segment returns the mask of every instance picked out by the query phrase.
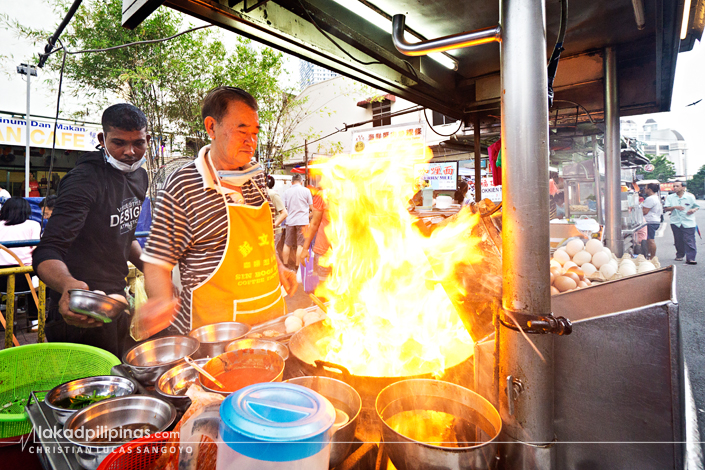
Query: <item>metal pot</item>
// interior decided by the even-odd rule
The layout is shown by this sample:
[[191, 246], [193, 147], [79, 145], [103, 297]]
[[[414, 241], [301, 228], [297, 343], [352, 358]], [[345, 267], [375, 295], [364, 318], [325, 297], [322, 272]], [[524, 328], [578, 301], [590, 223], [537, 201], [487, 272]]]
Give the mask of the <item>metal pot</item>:
[[226, 348], [226, 352], [244, 349], [264, 349], [272, 351], [280, 355], [285, 362], [289, 358], [289, 350], [287, 346], [281, 343], [275, 341], [249, 338], [245, 338], [230, 343]]
[[[209, 360], [204, 367], [204, 370], [218, 379], [222, 374], [229, 373], [233, 373], [237, 374], [238, 370], [255, 368], [264, 369], [270, 372], [273, 378], [269, 382], [279, 382], [282, 380], [285, 364], [283, 359], [276, 353], [272, 351], [261, 349], [249, 349], [226, 352]], [[237, 390], [224, 390], [219, 388], [210, 380], [199, 373], [199, 382], [205, 390], [225, 396], [229, 395]]]
[[[191, 384], [197, 383], [199, 373], [187, 363], [184, 362], [172, 368], [160, 376], [155, 385], [155, 389], [159, 396], [173, 404], [179, 411], [185, 411], [191, 404], [191, 400], [185, 394]], [[194, 361], [198, 365], [203, 367], [210, 359], [199, 359]]]
[[200, 347], [196, 354], [191, 357], [195, 358], [213, 358], [225, 352], [228, 345], [232, 342], [243, 337], [250, 331], [251, 327], [246, 324], [238, 322], [221, 322], [208, 325], [192, 330], [188, 335], [196, 339], [200, 342]]
[[[290, 361], [292, 365], [293, 375], [299, 375], [310, 376], [314, 375], [325, 376], [341, 380], [354, 388], [361, 396], [363, 403], [363, 408], [373, 408], [375, 399], [381, 390], [393, 383], [401, 380], [419, 378], [433, 378], [431, 373], [407, 376], [387, 377], [381, 377], [354, 375], [347, 370], [344, 365], [333, 364], [324, 361], [325, 352], [318, 341], [331, 335], [332, 329], [323, 322], [317, 322], [305, 327], [294, 334], [289, 343], [290, 352], [295, 361]], [[473, 386], [474, 368], [472, 357], [473, 351], [470, 347], [466, 358], [458, 363], [449, 365], [441, 378], [446, 381], [466, 386]], [[298, 372], [294, 369], [298, 368]]]
[[[377, 397], [375, 407], [378, 417], [383, 423], [382, 432], [385, 450], [395, 467], [400, 470], [442, 469], [455, 470], [475, 470], [494, 469], [497, 465], [497, 440], [502, 428], [502, 422], [498, 411], [483, 397], [463, 387], [446, 382], [424, 379], [415, 379], [397, 382], [385, 388]], [[413, 439], [394, 430], [388, 422], [402, 412], [413, 412], [431, 411], [447, 413], [450, 417], [453, 434], [457, 440], [454, 447], [440, 446]], [[415, 426], [408, 431], [417, 432], [419, 427]]]
[[330, 463], [329, 468], [336, 467], [345, 460], [349, 454], [354, 440], [357, 425], [362, 407], [361, 398], [354, 388], [341, 381], [327, 377], [314, 376], [312, 377], [298, 377], [287, 380], [286, 382], [303, 386], [318, 393], [331, 401], [337, 412], [342, 411], [347, 415], [348, 421], [337, 429], [331, 440]]
[[197, 339], [187, 336], [177, 336], [164, 337], [146, 341], [135, 346], [126, 352], [123, 357], [123, 361], [134, 377], [142, 384], [146, 386], [154, 385], [157, 379], [167, 371], [183, 361], [183, 357], [193, 355], [199, 349], [199, 343]]
[[[120, 442], [104, 442], [102, 435], [112, 430], [119, 433], [119, 428], [132, 425], [152, 425], [155, 433], [164, 431], [173, 424], [176, 418], [176, 409], [169, 403], [154, 397], [142, 395], [134, 395], [102, 401], [78, 412], [69, 418], [64, 425], [64, 437], [75, 446], [79, 448], [75, 455], [80, 465], [88, 470], [96, 470], [106, 456], [126, 442], [123, 438]], [[136, 438], [142, 437], [140, 432], [132, 432], [129, 437]], [[78, 431], [82, 429], [82, 435], [78, 435]], [[101, 442], [96, 443], [96, 436]]]
[[47, 406], [51, 409], [54, 416], [60, 424], [64, 424], [69, 417], [81, 410], [78, 409], [70, 409], [58, 406], [58, 403], [68, 398], [73, 398], [79, 395], [92, 395], [95, 391], [97, 395], [114, 395], [118, 397], [126, 396], [135, 393], [135, 386], [133, 382], [127, 379], [116, 376], [94, 376], [70, 381], [55, 387], [45, 396], [44, 400]]

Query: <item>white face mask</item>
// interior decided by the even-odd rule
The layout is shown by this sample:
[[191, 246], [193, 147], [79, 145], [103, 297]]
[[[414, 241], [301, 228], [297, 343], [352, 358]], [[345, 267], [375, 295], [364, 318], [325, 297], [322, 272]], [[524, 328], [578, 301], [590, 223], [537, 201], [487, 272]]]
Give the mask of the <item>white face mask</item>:
[[240, 171], [216, 171], [221, 182], [222, 183], [226, 183], [230, 185], [240, 187], [242, 186], [256, 176], [264, 172], [264, 171], [259, 163], [250, 168]]
[[146, 157], [142, 157], [139, 161], [136, 162], [131, 165], [124, 163], [112, 157], [106, 147], [102, 147], [105, 153], [107, 163], [116, 169], [124, 173], [131, 173], [135, 171], [141, 167], [146, 160]]

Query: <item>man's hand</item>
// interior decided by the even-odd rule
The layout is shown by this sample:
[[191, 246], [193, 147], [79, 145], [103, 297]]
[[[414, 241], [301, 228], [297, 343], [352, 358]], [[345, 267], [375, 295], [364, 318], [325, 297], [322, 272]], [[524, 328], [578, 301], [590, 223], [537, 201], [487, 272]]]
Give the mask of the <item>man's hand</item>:
[[687, 211], [687, 215], [691, 215], [695, 213], [698, 210], [696, 209], [691, 209]]
[[673, 206], [672, 209], [681, 211], [685, 210], [685, 207], [683, 206]]
[[301, 252], [298, 259], [297, 260], [297, 264], [300, 265], [306, 265], [309, 259], [309, 251], [307, 247], [304, 247], [301, 251]]
[[75, 280], [66, 284], [59, 302], [59, 312], [62, 316], [65, 322], [69, 325], [81, 328], [92, 328], [102, 326], [103, 323], [95, 319], [82, 314], [75, 313], [69, 310], [69, 301], [70, 297], [69, 290], [74, 289], [88, 290], [89, 288], [85, 282]]
[[280, 265], [279, 268], [279, 276], [280, 282], [286, 291], [288, 295], [294, 295], [298, 287], [298, 283], [296, 277], [296, 273]]
[[172, 323], [176, 316], [179, 304], [179, 300], [175, 298], [165, 300], [163, 299], [150, 299], [140, 308], [136, 310], [131, 323], [130, 329], [130, 333], [133, 339], [137, 341], [141, 341], [150, 337], [166, 328]]

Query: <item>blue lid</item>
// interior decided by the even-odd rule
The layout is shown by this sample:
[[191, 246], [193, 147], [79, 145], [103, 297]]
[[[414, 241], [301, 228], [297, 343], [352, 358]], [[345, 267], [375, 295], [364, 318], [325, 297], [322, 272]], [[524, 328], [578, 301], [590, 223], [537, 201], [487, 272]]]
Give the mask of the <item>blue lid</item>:
[[228, 396], [220, 406], [220, 438], [237, 452], [252, 458], [268, 461], [286, 461], [299, 460], [316, 454], [329, 444], [335, 419], [335, 409], [327, 399], [310, 389], [290, 383], [272, 383], [268, 382], [248, 386]]

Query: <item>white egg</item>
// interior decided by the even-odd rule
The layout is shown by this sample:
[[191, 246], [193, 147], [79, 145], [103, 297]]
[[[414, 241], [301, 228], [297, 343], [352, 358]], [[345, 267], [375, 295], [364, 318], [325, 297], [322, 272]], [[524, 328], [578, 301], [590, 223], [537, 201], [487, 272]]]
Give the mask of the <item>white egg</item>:
[[561, 264], [557, 261], [554, 259], [553, 258], [550, 262], [550, 267], [553, 268], [553, 267], [557, 268], [561, 268]]
[[619, 264], [620, 268], [623, 265], [631, 265], [635, 267], [636, 267], [636, 264], [630, 259], [622, 259], [620, 263]]
[[595, 266], [589, 262], [582, 264], [581, 268], [583, 271], [585, 276], [589, 276], [595, 273], [596, 269], [597, 270]]
[[555, 260], [563, 266], [565, 263], [570, 261], [570, 257], [566, 251], [562, 250], [558, 250], [553, 254], [553, 259]]
[[307, 312], [303, 319], [304, 326], [308, 326], [309, 324], [314, 323], [320, 320], [320, 318], [318, 312], [314, 311], [312, 312]]
[[607, 247], [603, 247], [602, 250], [602, 251], [606, 253], [610, 256], [612, 255], [612, 254], [611, 250]]
[[623, 275], [628, 276], [636, 274], [636, 268], [633, 263], [622, 263], [619, 268], [618, 272]]
[[600, 268], [600, 272], [606, 280], [610, 280], [616, 273], [617, 272], [615, 268], [610, 264], [608, 263], [604, 263]]
[[601, 251], [603, 248], [602, 242], [596, 239], [592, 239], [587, 242], [585, 247], [586, 251], [592, 255], [593, 255], [599, 251]]
[[286, 318], [285, 322], [285, 326], [287, 334], [294, 333], [303, 327], [304, 325], [303, 321], [295, 315], [293, 315]]
[[570, 268], [572, 267], [576, 267], [578, 266], [575, 262], [571, 261], [567, 261], [563, 266], [563, 270], [566, 271]]
[[573, 256], [580, 251], [584, 250], [584, 242], [580, 239], [574, 239], [569, 242], [566, 246], [566, 251], [571, 257]]
[[592, 264], [598, 269], [599, 269], [605, 264], [609, 262], [609, 257], [605, 252], [601, 251], [596, 253], [592, 256]]
[[619, 266], [619, 264], [617, 260], [613, 258], [608, 261], [609, 265], [610, 264], [616, 269], [614, 270], [618, 270]]
[[581, 251], [580, 251], [574, 255], [572, 261], [578, 265], [578, 266], [582, 266], [583, 264], [591, 262], [592, 256], [589, 252], [588, 252], [584, 250]]
[[295, 316], [302, 320], [304, 320], [303, 319], [307, 312], [308, 313], [305, 309], [297, 309], [293, 312], [294, 316]]
[[656, 269], [654, 264], [649, 261], [645, 261], [645, 262], [640, 263], [637, 269], [637, 273], [642, 273], [650, 271]]

